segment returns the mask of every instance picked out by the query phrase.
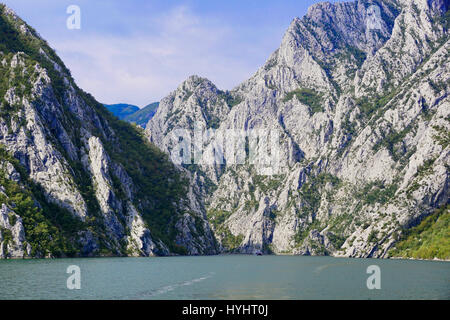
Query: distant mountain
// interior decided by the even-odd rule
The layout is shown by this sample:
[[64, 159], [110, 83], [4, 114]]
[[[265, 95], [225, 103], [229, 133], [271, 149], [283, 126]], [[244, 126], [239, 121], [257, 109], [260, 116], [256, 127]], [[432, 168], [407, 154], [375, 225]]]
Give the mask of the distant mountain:
[[146, 125], [150, 119], [154, 116], [159, 105], [159, 102], [154, 102], [135, 112], [131, 114], [126, 116], [123, 120], [134, 123], [144, 128], [146, 127]]
[[110, 105], [104, 104], [105, 107], [117, 117], [122, 120], [126, 117], [140, 110], [138, 106], [133, 105], [120, 103], [121, 104], [114, 104]]

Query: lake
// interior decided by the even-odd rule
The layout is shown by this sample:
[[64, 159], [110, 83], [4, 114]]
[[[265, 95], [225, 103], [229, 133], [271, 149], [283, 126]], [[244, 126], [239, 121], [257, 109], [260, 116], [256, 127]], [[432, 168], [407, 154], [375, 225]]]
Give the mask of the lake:
[[[220, 256], [125, 258], [88, 258], [21, 260], [0, 260], [0, 299], [450, 299], [450, 262], [401, 260], [359, 259], [324, 257], [292, 256], [218, 255]], [[65, 272], [70, 265], [78, 265], [80, 272], [80, 290], [71, 290], [67, 289], [67, 279], [72, 275]], [[378, 265], [380, 272], [380, 289], [369, 290], [366, 283], [371, 274], [366, 272], [369, 265]]]

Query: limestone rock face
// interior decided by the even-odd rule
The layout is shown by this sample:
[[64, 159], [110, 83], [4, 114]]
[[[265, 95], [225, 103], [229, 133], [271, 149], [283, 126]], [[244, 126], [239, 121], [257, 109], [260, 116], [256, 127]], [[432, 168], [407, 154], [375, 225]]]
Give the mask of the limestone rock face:
[[20, 258], [25, 256], [30, 255], [31, 249], [30, 245], [25, 242], [25, 234], [23, 225], [21, 217], [16, 214], [11, 210], [3, 203], [0, 209], [0, 258]]
[[[391, 1], [386, 0], [339, 3], [320, 3], [312, 6], [304, 17], [294, 19], [285, 34], [279, 47], [253, 76], [229, 92], [219, 91], [210, 81], [195, 76], [188, 79], [162, 101], [158, 111], [145, 127], [148, 137], [175, 160], [189, 160], [183, 166], [191, 172], [191, 183], [200, 203], [198, 207], [206, 213], [220, 246], [226, 251], [247, 253], [264, 252], [364, 257], [387, 257], [399, 234], [448, 202], [450, 105], [449, 101], [450, 47], [448, 32], [448, 8], [446, 2], [437, 0]], [[231, 132], [237, 132], [247, 138], [253, 130], [271, 130], [279, 133], [279, 161], [270, 164], [278, 169], [270, 174], [260, 171], [256, 163], [235, 164], [223, 141], [230, 140]], [[196, 129], [204, 132], [200, 143], [202, 154], [195, 161], [179, 155], [180, 144], [195, 142]], [[185, 151], [184, 155], [196, 155], [196, 149]]]
[[[1, 257], [45, 256], [61, 256], [128, 255], [211, 254], [216, 252], [214, 239], [203, 211], [199, 210], [185, 180], [189, 174], [182, 169], [178, 169], [152, 144], [148, 143], [140, 129], [118, 121], [91, 96], [78, 88], [67, 69], [55, 53], [39, 35], [6, 6], [0, 5], [0, 18], [3, 26], [0, 53], [0, 154], [0, 184], [2, 188], [0, 221]], [[184, 231], [200, 225], [204, 228], [191, 233]]]

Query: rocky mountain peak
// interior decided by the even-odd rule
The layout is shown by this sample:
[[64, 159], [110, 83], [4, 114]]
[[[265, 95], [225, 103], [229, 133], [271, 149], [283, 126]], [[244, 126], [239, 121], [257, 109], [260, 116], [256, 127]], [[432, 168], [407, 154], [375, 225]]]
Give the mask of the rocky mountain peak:
[[182, 82], [181, 86], [186, 89], [195, 90], [198, 86], [204, 87], [208, 87], [215, 88], [215, 86], [211, 81], [206, 78], [201, 77], [197, 75], [190, 75], [186, 80]]
[[[261, 250], [265, 252], [356, 256], [387, 257], [401, 232], [446, 203], [448, 196], [448, 173], [444, 174], [449, 163], [447, 138], [439, 135], [449, 131], [448, 76], [449, 72], [448, 37], [446, 26], [447, 8], [443, 1], [363, 1], [314, 4], [304, 17], [294, 19], [284, 35], [280, 46], [254, 75], [228, 94], [239, 98], [232, 108], [214, 109], [220, 95], [208, 93], [182, 102], [169, 95], [167, 105], [147, 125], [151, 138], [164, 150], [169, 152], [175, 145], [168, 137], [173, 127], [192, 130], [190, 119], [203, 121], [207, 125], [205, 110], [217, 110], [208, 114], [217, 116], [217, 136], [224, 135], [228, 129], [248, 131], [253, 129], [276, 130], [280, 133], [280, 155], [286, 165], [276, 175], [264, 176], [251, 165], [203, 166], [196, 168], [194, 181], [203, 192], [203, 202], [217, 238], [226, 250], [249, 253]], [[217, 141], [213, 135], [203, 149], [208, 153]], [[174, 118], [173, 111], [182, 108], [183, 114]]]

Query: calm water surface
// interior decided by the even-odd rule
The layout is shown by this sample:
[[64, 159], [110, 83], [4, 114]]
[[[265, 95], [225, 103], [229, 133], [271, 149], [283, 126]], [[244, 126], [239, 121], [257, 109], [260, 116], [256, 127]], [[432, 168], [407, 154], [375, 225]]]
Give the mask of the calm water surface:
[[[21, 260], [0, 260], [0, 299], [450, 299], [450, 262], [397, 260], [355, 259], [323, 257], [287, 256], [262, 256], [230, 255], [224, 256], [127, 258], [100, 258]], [[81, 270], [81, 290], [67, 290], [66, 281], [69, 276], [66, 272], [68, 265], [78, 265]], [[366, 272], [368, 265], [378, 265], [381, 270], [381, 290], [367, 290], [366, 281], [369, 276]]]

